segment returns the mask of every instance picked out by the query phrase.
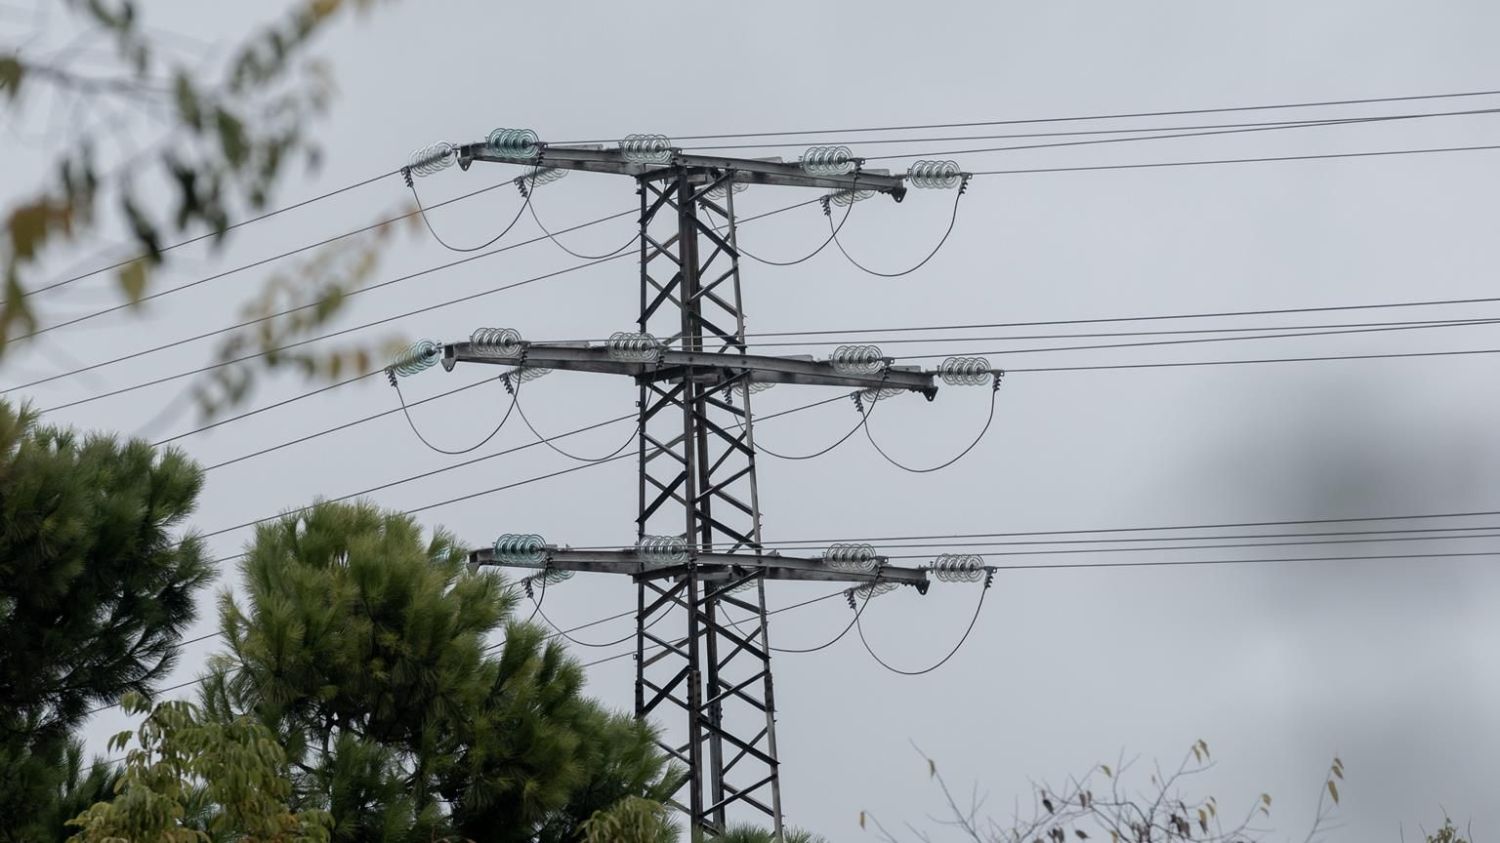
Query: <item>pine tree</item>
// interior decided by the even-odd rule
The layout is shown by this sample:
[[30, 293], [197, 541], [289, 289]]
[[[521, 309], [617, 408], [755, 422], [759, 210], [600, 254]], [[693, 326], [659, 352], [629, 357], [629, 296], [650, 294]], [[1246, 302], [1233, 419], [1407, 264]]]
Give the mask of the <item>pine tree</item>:
[[177, 639], [195, 617], [194, 594], [212, 575], [199, 539], [174, 534], [193, 508], [202, 485], [201, 471], [182, 454], [134, 440], [123, 444], [108, 436], [79, 436], [71, 431], [39, 425], [34, 412], [0, 403], [0, 642], [0, 819], [0, 839], [46, 839], [58, 802], [91, 777], [80, 773], [81, 760], [71, 737], [93, 707], [115, 703], [127, 692], [148, 694], [175, 663]]
[[[368, 505], [324, 503], [259, 527], [242, 564], [244, 599], [221, 598], [221, 620], [229, 652], [214, 659], [204, 693], [205, 704], [224, 719], [249, 711], [273, 731], [286, 749], [298, 807], [329, 811], [335, 841], [427, 841], [447, 835], [483, 842], [578, 839], [581, 824], [600, 807], [628, 796], [664, 796], [670, 774], [644, 726], [606, 712], [582, 695], [582, 670], [535, 626], [508, 622], [517, 599], [494, 573], [468, 571], [466, 550], [442, 530], [425, 539], [413, 519]], [[489, 636], [503, 629], [504, 644], [491, 646]]]

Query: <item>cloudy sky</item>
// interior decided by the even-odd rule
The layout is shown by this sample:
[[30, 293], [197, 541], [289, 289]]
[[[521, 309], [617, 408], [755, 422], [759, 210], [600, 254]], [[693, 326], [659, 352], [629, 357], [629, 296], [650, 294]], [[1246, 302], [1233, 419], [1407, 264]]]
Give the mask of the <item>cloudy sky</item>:
[[[1498, 827], [1499, 577], [1493, 556], [1424, 556], [1500, 549], [1483, 531], [1500, 517], [1160, 533], [1169, 548], [1214, 536], [1338, 529], [1481, 527], [1465, 540], [988, 557], [994, 565], [1403, 555], [1385, 560], [1000, 571], [971, 639], [943, 669], [914, 679], [882, 670], [853, 636], [818, 654], [778, 656], [775, 673], [787, 819], [841, 840], [860, 839], [859, 811], [918, 824], [943, 807], [911, 743], [935, 758], [952, 783], [981, 786], [1003, 812], [1033, 779], [1059, 778], [1122, 755], [1174, 760], [1202, 737], [1220, 764], [1200, 785], [1230, 807], [1273, 793], [1277, 833], [1302, 838], [1330, 757], [1342, 756], [1349, 776], [1333, 840], [1394, 840], [1449, 813], [1485, 832]], [[520, 126], [556, 140], [962, 123], [1482, 91], [1500, 88], [1499, 7], [1479, 2], [846, 4], [842, 3], [516, 5], [476, 2], [387, 4], [321, 42], [341, 93], [321, 132], [328, 154], [322, 171], [286, 185], [277, 200], [292, 202], [399, 167], [415, 147]], [[815, 462], [761, 461], [759, 482], [769, 540], [1206, 525], [1500, 510], [1495, 355], [1026, 373], [1031, 368], [1500, 348], [1495, 327], [1485, 326], [1050, 353], [1017, 350], [1151, 338], [926, 343], [903, 353], [982, 351], [1007, 370], [993, 429], [969, 457], [941, 473], [910, 475], [888, 464], [859, 436]], [[751, 332], [1072, 320], [1493, 297], [1496, 151], [1334, 160], [996, 175], [974, 179], [948, 245], [919, 272], [893, 280], [868, 276], [831, 249], [798, 267], [744, 266]], [[211, 472], [197, 525], [206, 532], [458, 462], [423, 448], [397, 416]], [[974, 172], [1500, 144], [1496, 115], [1469, 116], [953, 156]], [[360, 331], [354, 338], [462, 338], [478, 326], [511, 326], [534, 338], [600, 337], [631, 326], [639, 280], [627, 259]], [[483, 546], [501, 532], [536, 532], [559, 544], [626, 545], [633, 539], [635, 467], [624, 461], [428, 510], [421, 516]], [[270, 269], [227, 276], [128, 315], [61, 330], [0, 369], [7, 385], [230, 323]], [[183, 249], [167, 283], [182, 283], [378, 219], [410, 195], [392, 178], [238, 232], [226, 250]], [[1345, 107], [837, 136], [865, 156], [1062, 141], [1066, 138], [863, 145], [860, 140], [1431, 113], [1500, 107], [1494, 96]], [[863, 617], [870, 648], [900, 668], [932, 664], [963, 634], [979, 591], [956, 585], [880, 598]], [[208, 465], [396, 405], [384, 381], [371, 379], [178, 442]], [[543, 242], [361, 295], [344, 318], [352, 326], [576, 265], [578, 260]], [[987, 407], [984, 390], [948, 389], [934, 402], [892, 400], [871, 419], [872, 433], [893, 456], [919, 465], [945, 460], [978, 431]], [[925, 255], [947, 227], [950, 193], [859, 203], [841, 237], [850, 254], [879, 269], [904, 268]], [[1497, 304], [975, 331], [967, 336], [1300, 325], [1500, 316]], [[380, 504], [406, 509], [573, 466], [558, 454], [534, 448], [373, 493]], [[603, 377], [556, 375], [531, 385], [526, 409], [548, 434], [631, 411], [634, 388]], [[213, 353], [204, 341], [24, 391], [43, 408], [191, 368]], [[145, 4], [148, 23], [183, 35], [183, 50], [229, 46], [270, 8], [170, 1]], [[537, 192], [536, 212], [553, 227], [633, 208], [628, 180], [577, 174]], [[424, 434], [449, 448], [478, 440], [505, 406], [497, 386], [426, 404], [415, 414]], [[51, 421], [132, 432], [151, 421], [187, 380], [51, 412]], [[803, 255], [827, 236], [826, 220], [811, 206], [744, 227], [742, 244], [772, 259]], [[831, 443], [858, 419], [843, 401], [757, 428], [765, 446], [797, 454]], [[550, 618], [569, 626], [634, 607], [629, 582], [578, 577], [548, 596]], [[514, 191], [498, 190], [435, 212], [432, 224], [460, 245], [489, 239], [520, 207]], [[6, 135], [5, 199], [24, 192], [62, 126], [37, 123]], [[773, 644], [806, 648], [838, 633], [850, 611], [833, 599], [775, 617]], [[383, 253], [381, 281], [454, 259], [428, 236], [402, 233]], [[514, 175], [497, 164], [422, 180], [423, 200], [437, 202]], [[632, 662], [618, 658], [589, 669], [591, 692], [622, 709], [631, 703]], [[62, 319], [114, 301], [107, 278], [43, 299], [45, 312]], [[612, 250], [632, 234], [629, 217], [565, 236], [578, 251]], [[760, 187], [737, 197], [742, 214], [773, 210], [812, 195]], [[462, 370], [411, 380], [407, 398], [424, 398], [483, 375]], [[757, 398], [760, 411], [786, 409], [836, 392], [782, 387]], [[570, 440], [579, 453], [607, 453], [630, 432], [619, 425]], [[290, 374], [256, 390], [248, 406], [264, 405], [310, 388]], [[767, 590], [773, 608], [821, 595], [821, 587], [777, 584]], [[216, 643], [189, 647], [178, 674], [189, 680]], [[630, 631], [624, 619], [579, 633], [606, 642]], [[479, 454], [532, 441], [514, 424]], [[97, 745], [125, 721], [107, 712], [90, 726]], [[247, 529], [214, 537], [215, 552], [237, 553]], [[22, 0], [8, 0], [11, 32], [30, 26]], [[188, 413], [168, 419], [164, 433], [195, 427]], [[589, 661], [621, 651], [578, 649]], [[207, 604], [196, 633], [216, 624]]]

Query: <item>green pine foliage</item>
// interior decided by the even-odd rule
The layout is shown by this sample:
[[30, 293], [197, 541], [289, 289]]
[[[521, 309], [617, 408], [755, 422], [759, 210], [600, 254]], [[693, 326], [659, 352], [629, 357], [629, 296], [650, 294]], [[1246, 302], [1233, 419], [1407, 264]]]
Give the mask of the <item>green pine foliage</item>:
[[55, 836], [60, 799], [74, 799], [101, 783], [102, 773], [85, 773], [72, 735], [92, 708], [115, 703], [128, 692], [148, 694], [175, 663], [177, 639], [195, 618], [194, 594], [213, 574], [199, 539], [177, 535], [202, 488], [202, 472], [180, 452], [154, 449], [142, 441], [119, 442], [107, 436], [81, 436], [63, 429], [39, 425], [36, 412], [0, 403], [0, 642], [0, 781], [0, 840], [37, 840]]
[[[778, 843], [772, 830], [746, 825], [736, 825], [727, 829], [724, 834], [710, 839], [711, 843]], [[788, 829], [784, 835], [785, 843], [828, 843], [825, 839], [817, 835], [798, 829]]]
[[[509, 621], [517, 599], [493, 573], [468, 571], [466, 550], [442, 530], [426, 538], [413, 519], [364, 504], [323, 503], [259, 527], [243, 563], [244, 598], [222, 597], [220, 614], [229, 652], [214, 659], [203, 702], [221, 718], [250, 712], [275, 733], [286, 750], [294, 789], [293, 808], [327, 810], [334, 841], [428, 841], [450, 837], [493, 843], [579, 840], [581, 824], [597, 810], [629, 796], [660, 798], [671, 788], [671, 774], [643, 725], [605, 711], [584, 696], [581, 668], [537, 628]], [[491, 649], [491, 636], [502, 631], [504, 645]]]

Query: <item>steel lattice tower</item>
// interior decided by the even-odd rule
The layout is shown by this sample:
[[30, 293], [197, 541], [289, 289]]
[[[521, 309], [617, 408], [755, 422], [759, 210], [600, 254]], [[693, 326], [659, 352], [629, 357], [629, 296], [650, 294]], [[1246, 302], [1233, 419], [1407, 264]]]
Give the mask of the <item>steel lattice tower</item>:
[[[471, 562], [556, 571], [591, 571], [629, 575], [637, 584], [635, 709], [637, 716], [680, 727], [664, 730], [660, 746], [688, 772], [675, 801], [696, 837], [723, 832], [731, 811], [761, 816], [781, 839], [782, 817], [765, 589], [768, 579], [827, 581], [864, 585], [905, 584], [927, 591], [927, 570], [894, 566], [875, 556], [865, 566], [831, 565], [826, 557], [794, 557], [763, 551], [750, 394], [753, 384], [811, 384], [865, 390], [907, 390], [935, 396], [934, 373], [882, 362], [864, 368], [827, 361], [750, 354], [746, 346], [734, 209], [735, 185], [756, 184], [905, 196], [903, 177], [850, 168], [847, 173], [783, 162], [691, 155], [665, 147], [645, 151], [627, 140], [620, 149], [548, 146], [513, 131], [507, 138], [457, 147], [455, 158], [466, 170], [475, 160], [529, 165], [532, 181], [544, 168], [609, 173], [634, 178], [640, 198], [640, 298], [636, 335], [604, 343], [531, 343], [497, 332], [442, 346], [442, 364], [450, 370], [459, 362], [596, 372], [632, 377], [639, 386], [637, 546], [612, 551], [585, 551], [550, 545], [533, 536], [502, 536], [496, 547], [473, 551]], [[725, 610], [749, 617], [736, 622]]]

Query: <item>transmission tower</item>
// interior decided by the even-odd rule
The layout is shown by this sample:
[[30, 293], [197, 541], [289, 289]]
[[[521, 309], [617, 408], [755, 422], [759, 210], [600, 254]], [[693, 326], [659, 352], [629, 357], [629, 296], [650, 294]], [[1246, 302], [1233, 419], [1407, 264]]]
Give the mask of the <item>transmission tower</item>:
[[878, 193], [902, 200], [908, 184], [927, 187], [959, 187], [962, 177], [952, 162], [922, 162], [904, 176], [868, 171], [842, 147], [814, 147], [795, 163], [686, 154], [656, 134], [629, 136], [616, 148], [546, 145], [527, 130], [495, 130], [484, 143], [438, 144], [417, 152], [408, 171], [421, 175], [457, 162], [466, 171], [475, 161], [529, 165], [529, 174], [516, 180], [523, 193], [572, 169], [635, 179], [640, 200], [639, 247], [640, 292], [635, 331], [617, 333], [604, 343], [530, 343], [512, 329], [482, 328], [466, 342], [416, 345], [393, 374], [424, 368], [439, 359], [449, 371], [459, 362], [508, 366], [506, 386], [555, 369], [629, 376], [638, 386], [638, 508], [635, 546], [617, 550], [577, 550], [548, 543], [537, 535], [509, 534], [471, 555], [472, 564], [540, 569], [530, 580], [553, 583], [580, 570], [629, 576], [637, 583], [635, 713], [667, 727], [674, 711], [683, 718], [662, 732], [661, 748], [688, 772], [673, 806], [685, 813], [694, 839], [723, 832], [731, 811], [758, 815], [782, 837], [782, 814], [765, 588], [767, 580], [847, 582], [862, 599], [902, 584], [926, 593], [929, 569], [890, 565], [867, 545], [837, 545], [818, 557], [789, 556], [763, 549], [751, 394], [776, 383], [846, 387], [870, 402], [902, 390], [935, 397], [938, 376], [951, 383], [990, 382], [972, 363], [948, 363], [938, 372], [891, 365], [873, 346], [840, 347], [828, 360], [751, 354], [746, 344], [734, 196], [747, 185], [823, 189], [824, 210]]

